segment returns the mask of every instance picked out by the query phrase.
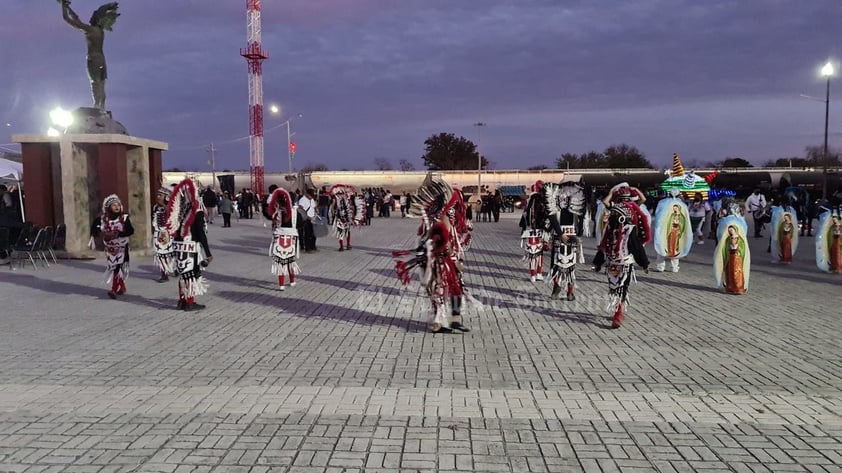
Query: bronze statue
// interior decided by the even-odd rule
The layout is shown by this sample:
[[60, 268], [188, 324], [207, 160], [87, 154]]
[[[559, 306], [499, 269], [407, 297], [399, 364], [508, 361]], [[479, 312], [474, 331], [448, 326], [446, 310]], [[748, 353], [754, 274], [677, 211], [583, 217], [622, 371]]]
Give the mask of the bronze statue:
[[118, 6], [117, 2], [106, 3], [98, 8], [91, 16], [90, 24], [86, 24], [80, 20], [78, 16], [70, 7], [70, 0], [57, 0], [61, 3], [63, 19], [70, 25], [84, 33], [87, 43], [87, 68], [92, 90], [94, 106], [104, 112], [105, 108], [105, 82], [107, 78], [107, 71], [105, 57], [103, 51], [103, 46], [105, 31], [111, 31], [113, 26], [120, 14], [117, 12]]

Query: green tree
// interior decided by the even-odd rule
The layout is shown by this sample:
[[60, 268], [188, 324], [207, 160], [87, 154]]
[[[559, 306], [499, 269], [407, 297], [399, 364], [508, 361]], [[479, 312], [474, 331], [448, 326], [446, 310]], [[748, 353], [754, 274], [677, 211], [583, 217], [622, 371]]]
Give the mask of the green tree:
[[612, 169], [629, 168], [647, 168], [652, 169], [654, 167], [645, 156], [644, 154], [635, 147], [624, 143], [610, 146], [603, 153], [607, 161], [607, 167]]
[[475, 143], [461, 136], [457, 138], [453, 133], [440, 133], [431, 136], [425, 140], [425, 154], [421, 157], [429, 170], [476, 170], [479, 158], [484, 169], [488, 166], [488, 162], [484, 157], [480, 158]]

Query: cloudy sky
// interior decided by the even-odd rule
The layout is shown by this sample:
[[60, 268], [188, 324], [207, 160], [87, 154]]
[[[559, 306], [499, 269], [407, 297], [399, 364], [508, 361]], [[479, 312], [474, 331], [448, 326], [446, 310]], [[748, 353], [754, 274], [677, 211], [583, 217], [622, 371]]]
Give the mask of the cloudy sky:
[[[687, 161], [710, 161], [738, 155], [759, 164], [769, 159], [802, 154], [804, 146], [823, 142], [825, 84], [818, 71], [826, 60], [842, 61], [842, 1], [830, 0], [263, 0], [263, 43], [271, 58], [264, 64], [265, 104], [278, 103], [286, 114], [304, 114], [293, 126], [297, 148], [295, 166], [324, 162], [332, 169], [372, 169], [375, 158], [408, 159], [421, 169], [424, 138], [439, 132], [451, 132], [477, 141], [476, 121], [488, 123], [482, 130], [481, 149], [497, 170], [552, 163], [563, 152], [580, 153], [623, 142], [639, 147], [655, 164], [666, 166], [676, 151]], [[164, 166], [208, 170], [205, 146], [213, 141], [218, 149], [217, 168], [246, 169], [248, 165], [247, 66], [238, 53], [246, 40], [245, 0], [122, 0], [120, 18], [105, 43], [109, 71], [107, 106], [133, 135], [170, 142]], [[50, 108], [90, 106], [83, 36], [62, 22], [59, 4], [53, 0], [0, 0], [0, 128], [0, 144], [7, 148], [13, 134], [45, 131]], [[285, 129], [276, 127], [284, 118], [266, 116], [266, 171], [287, 170]], [[831, 89], [831, 146], [842, 146], [842, 78], [837, 77]], [[74, 0], [72, 5], [84, 20], [103, 0]]]

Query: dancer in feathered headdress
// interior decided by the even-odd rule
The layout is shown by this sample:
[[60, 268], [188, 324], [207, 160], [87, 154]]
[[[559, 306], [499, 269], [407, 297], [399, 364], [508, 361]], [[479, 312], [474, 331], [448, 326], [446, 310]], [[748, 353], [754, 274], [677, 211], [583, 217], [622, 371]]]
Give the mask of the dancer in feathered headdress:
[[[418, 230], [420, 241], [414, 257], [407, 261], [397, 260], [396, 265], [399, 279], [405, 284], [409, 284], [412, 269], [419, 268], [424, 270], [423, 279], [425, 288], [431, 299], [432, 311], [432, 333], [450, 333], [455, 330], [466, 332], [470, 330], [462, 324], [461, 312], [464, 290], [462, 281], [464, 242], [469, 242], [470, 226], [466, 220], [464, 203], [459, 189], [453, 189], [443, 181], [436, 179], [424, 184], [412, 201], [411, 213], [422, 217], [422, 222]], [[398, 258], [413, 253], [409, 250], [393, 251], [393, 257]], [[446, 312], [446, 303], [450, 301], [450, 317]]]
[[123, 205], [118, 195], [112, 194], [105, 198], [102, 204], [101, 216], [93, 221], [91, 231], [91, 245], [93, 249], [93, 237], [101, 237], [105, 247], [106, 259], [106, 283], [112, 284], [107, 296], [113, 299], [127, 291], [125, 282], [129, 273], [129, 237], [135, 233], [128, 214], [124, 213]]
[[263, 211], [264, 217], [272, 221], [272, 239], [269, 250], [272, 261], [271, 274], [277, 275], [279, 290], [285, 291], [285, 279], [288, 275], [290, 287], [296, 285], [296, 275], [300, 274], [300, 269], [297, 263], [299, 256], [299, 248], [297, 224], [297, 211], [293, 211], [292, 198], [286, 190], [273, 185], [269, 189], [270, 193]]
[[602, 200], [598, 206], [596, 217], [597, 230], [596, 236], [601, 239], [607, 220], [609, 207], [618, 203], [622, 203], [630, 210], [632, 222], [636, 227], [644, 245], [648, 244], [652, 240], [651, 229], [651, 217], [649, 211], [645, 205], [645, 196], [638, 188], [630, 186], [627, 182], [622, 182], [614, 186]]
[[155, 253], [155, 260], [161, 276], [155, 281], [162, 283], [169, 280], [169, 274], [173, 273], [174, 269], [174, 257], [172, 239], [166, 229], [166, 222], [167, 202], [171, 193], [170, 189], [163, 187], [158, 190], [156, 197], [156, 201], [152, 208], [152, 221], [153, 237], [152, 242]]
[[625, 315], [625, 307], [628, 302], [628, 292], [630, 284], [634, 279], [634, 264], [636, 263], [648, 273], [649, 263], [643, 244], [644, 240], [639, 227], [635, 222], [634, 214], [639, 208], [631, 202], [614, 202], [608, 209], [609, 214], [606, 226], [596, 255], [593, 261], [593, 270], [599, 272], [604, 264], [608, 279], [610, 302], [609, 309], [613, 311], [612, 328], [620, 328]]
[[838, 274], [842, 274], [842, 207], [837, 207], [825, 211], [820, 215], [817, 230], [815, 246], [816, 248], [816, 262], [819, 269], [826, 272]]
[[329, 221], [331, 221], [334, 228], [334, 234], [338, 240], [339, 244], [339, 251], [351, 250], [351, 231], [352, 227], [361, 225], [365, 220], [365, 214], [366, 210], [362, 198], [358, 196], [354, 187], [342, 184], [337, 184], [332, 186], [328, 192], [331, 198], [331, 202], [329, 212]]
[[205, 227], [204, 207], [192, 180], [186, 178], [174, 188], [167, 207], [166, 223], [168, 232], [174, 241], [173, 246], [175, 254], [175, 273], [178, 277], [179, 301], [177, 306], [179, 310], [191, 311], [205, 309], [204, 305], [195, 302], [195, 297], [207, 293], [207, 285], [202, 273], [202, 268], [207, 266], [213, 259], [208, 244]]
[[576, 228], [585, 208], [585, 197], [582, 187], [572, 182], [563, 182], [559, 185], [552, 183], [544, 185], [542, 189], [547, 216], [550, 221], [552, 230], [551, 243], [552, 247], [550, 280], [553, 284], [552, 297], [558, 297], [563, 285], [566, 289], [566, 299], [570, 301], [575, 300], [575, 267], [577, 262], [584, 262], [581, 241], [577, 235]]
[[543, 182], [539, 180], [532, 185], [530, 194], [520, 220], [521, 233], [521, 247], [525, 250], [524, 259], [527, 263], [529, 268], [531, 281], [543, 280], [543, 269], [544, 251], [549, 247], [551, 236], [550, 222], [546, 211], [544, 198], [542, 194]]
[[654, 247], [657, 257], [653, 270], [660, 272], [664, 271], [669, 263], [670, 272], [679, 272], [679, 259], [688, 255], [693, 243], [693, 233], [690, 223], [689, 209], [686, 203], [678, 197], [679, 193], [678, 189], [671, 189], [672, 195], [660, 201], [656, 209], [653, 225], [654, 241]]

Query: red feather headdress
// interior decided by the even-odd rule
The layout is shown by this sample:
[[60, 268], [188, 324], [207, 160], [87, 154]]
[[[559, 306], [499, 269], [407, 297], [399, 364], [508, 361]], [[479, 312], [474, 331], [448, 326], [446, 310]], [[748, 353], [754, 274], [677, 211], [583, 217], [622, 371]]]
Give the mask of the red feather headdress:
[[168, 233], [173, 236], [179, 235], [183, 238], [189, 234], [197, 213], [201, 210], [201, 204], [196, 187], [191, 179], [185, 177], [174, 189], [167, 205], [166, 224]]
[[277, 188], [270, 196], [268, 200], [268, 213], [273, 216], [277, 208], [281, 208], [284, 210], [282, 223], [289, 223], [293, 215], [292, 208], [292, 200], [290, 194], [284, 188]]

